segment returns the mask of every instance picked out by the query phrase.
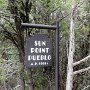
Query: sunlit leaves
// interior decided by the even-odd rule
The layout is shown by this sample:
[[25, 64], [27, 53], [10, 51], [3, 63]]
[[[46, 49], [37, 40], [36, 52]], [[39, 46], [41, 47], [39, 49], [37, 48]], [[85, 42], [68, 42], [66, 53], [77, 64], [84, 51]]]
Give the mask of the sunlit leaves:
[[0, 10], [6, 8], [7, 6], [7, 0], [0, 0]]

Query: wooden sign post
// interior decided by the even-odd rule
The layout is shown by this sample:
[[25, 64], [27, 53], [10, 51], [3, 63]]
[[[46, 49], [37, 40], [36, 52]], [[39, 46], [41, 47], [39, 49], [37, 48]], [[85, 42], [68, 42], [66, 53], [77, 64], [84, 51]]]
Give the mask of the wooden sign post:
[[[51, 53], [52, 49], [51, 51], [52, 47], [51, 49], [51, 42], [49, 38], [47, 36], [43, 35], [39, 36], [41, 35], [37, 36], [39, 35], [34, 35], [36, 36], [30, 37], [33, 39], [27, 38], [26, 42], [25, 53], [26, 51], [25, 57], [25, 61], [26, 67], [41, 67], [50, 66], [51, 64], [52, 58]], [[21, 24], [23, 28], [31, 28], [46, 29], [51, 30], [51, 29], [56, 31], [56, 54], [55, 69], [55, 90], [60, 90], [59, 81], [59, 22], [57, 22], [56, 25], [51, 25], [35, 24], [23, 23]]]

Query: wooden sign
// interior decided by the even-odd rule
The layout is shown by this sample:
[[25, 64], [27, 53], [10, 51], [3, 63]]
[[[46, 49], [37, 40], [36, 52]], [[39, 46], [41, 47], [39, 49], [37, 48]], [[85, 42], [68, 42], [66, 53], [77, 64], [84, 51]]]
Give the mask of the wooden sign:
[[30, 68], [31, 67], [45, 67], [53, 65], [52, 64], [52, 40], [50, 38], [49, 39], [47, 35], [43, 34], [35, 34], [35, 35], [31, 37], [27, 37], [26, 39], [25, 52], [25, 63], [26, 67]]

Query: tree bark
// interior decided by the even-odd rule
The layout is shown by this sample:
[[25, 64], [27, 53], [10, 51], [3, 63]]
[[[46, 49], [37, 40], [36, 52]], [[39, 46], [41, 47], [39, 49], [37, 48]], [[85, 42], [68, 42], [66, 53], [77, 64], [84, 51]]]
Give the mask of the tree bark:
[[73, 15], [74, 17], [73, 13], [73, 9], [74, 10], [72, 5], [71, 21], [70, 22], [70, 33], [69, 46], [69, 50], [68, 61], [67, 74], [67, 79], [66, 86], [66, 90], [72, 90], [73, 86], [73, 58], [75, 49], [75, 45], [73, 44], [75, 44], [74, 37], [75, 39], [74, 32], [74, 19]]
[[23, 67], [20, 72], [19, 85], [20, 83], [20, 90], [25, 90], [25, 82], [24, 77], [22, 73], [24, 72], [24, 71]]
[[[73, 38], [74, 40], [73, 35], [72, 31], [73, 32], [71, 29], [70, 36], [70, 41], [69, 52], [68, 61], [67, 74], [67, 79], [66, 86], [66, 90], [72, 90], [73, 76], [73, 47], [74, 49], [73, 44]], [[71, 21], [71, 24], [73, 24], [73, 21]]]
[[[24, 3], [23, 0], [22, 0], [18, 3], [17, 4], [16, 0], [12, 1], [13, 0], [8, 0], [9, 4], [8, 2], [9, 6], [8, 4], [10, 12], [14, 15], [14, 20], [16, 28], [16, 31], [15, 32], [17, 36], [15, 38], [13, 42], [12, 40], [13, 44], [16, 39], [17, 45], [14, 44], [17, 48], [18, 49], [20, 62], [22, 65], [22, 67], [20, 73], [20, 80], [19, 81], [21, 82], [19, 82], [21, 86], [22, 86], [20, 90], [25, 90], [25, 82], [23, 74], [24, 72], [25, 67], [24, 66], [24, 58], [25, 54], [24, 49], [24, 31], [21, 27], [21, 21], [25, 23], [25, 22], [29, 22], [29, 14], [31, 9], [32, 3], [31, 4], [30, 0], [26, 0]], [[31, 83], [33, 83], [32, 79], [32, 75], [31, 70], [26, 71], [29, 73], [28, 75], [30, 83], [29, 86], [29, 90], [33, 90], [33, 84]], [[21, 4], [21, 7], [25, 8], [21, 10], [19, 10], [18, 5]], [[23, 13], [24, 11], [26, 13]], [[22, 10], [23, 12], [21, 12]]]
[[33, 84], [34, 86], [33, 82], [32, 73], [31, 69], [27, 69], [29, 79], [28, 82], [29, 90], [34, 90]]

